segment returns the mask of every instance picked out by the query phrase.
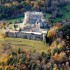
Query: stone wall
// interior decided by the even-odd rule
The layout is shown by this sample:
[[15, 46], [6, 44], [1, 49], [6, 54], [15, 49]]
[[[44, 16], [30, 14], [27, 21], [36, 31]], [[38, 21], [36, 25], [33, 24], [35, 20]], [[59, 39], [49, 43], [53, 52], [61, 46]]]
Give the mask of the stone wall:
[[8, 32], [6, 33], [7, 37], [16, 38], [21, 38], [33, 40], [43, 40], [43, 36], [41, 35], [33, 34], [29, 33], [28, 35], [28, 33], [18, 32], [13, 33], [15, 32]]

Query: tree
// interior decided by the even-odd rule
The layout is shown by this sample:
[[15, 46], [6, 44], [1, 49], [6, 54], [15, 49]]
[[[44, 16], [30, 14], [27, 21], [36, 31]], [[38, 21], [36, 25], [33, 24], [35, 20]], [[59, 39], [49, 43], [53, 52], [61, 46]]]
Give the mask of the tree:
[[21, 49], [19, 47], [18, 51], [19, 55], [21, 53]]
[[65, 24], [66, 25], [64, 25], [59, 29], [58, 30], [58, 35], [61, 30], [63, 33], [63, 40], [64, 38], [66, 43], [66, 47], [65, 50], [66, 48], [69, 49], [70, 45], [70, 26]]

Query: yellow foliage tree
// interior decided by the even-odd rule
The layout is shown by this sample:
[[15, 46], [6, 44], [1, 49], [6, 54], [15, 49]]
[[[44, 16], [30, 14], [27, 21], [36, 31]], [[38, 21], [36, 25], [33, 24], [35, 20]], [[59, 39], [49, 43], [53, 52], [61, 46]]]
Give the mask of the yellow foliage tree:
[[0, 39], [6, 38], [6, 35], [2, 33], [0, 33]]
[[57, 45], [58, 50], [59, 49], [63, 46], [62, 45], [61, 43]]
[[15, 1], [12, 3], [12, 4], [16, 6], [19, 5], [19, 2]]
[[6, 70], [10, 67], [8, 66], [6, 66], [5, 65], [4, 70]]
[[58, 68], [56, 67], [54, 67], [53, 70], [58, 70]]
[[5, 6], [10, 7], [13, 5], [10, 3], [6, 3]]
[[54, 60], [59, 60], [60, 58], [59, 59], [59, 54], [55, 53], [53, 57]]
[[57, 26], [54, 26], [51, 28], [50, 29], [48, 32], [47, 37], [49, 38], [53, 38], [55, 35], [56, 30], [60, 27]]
[[55, 28], [51, 28], [48, 32], [47, 36], [48, 38], [52, 38], [53, 37], [55, 32], [54, 29]]

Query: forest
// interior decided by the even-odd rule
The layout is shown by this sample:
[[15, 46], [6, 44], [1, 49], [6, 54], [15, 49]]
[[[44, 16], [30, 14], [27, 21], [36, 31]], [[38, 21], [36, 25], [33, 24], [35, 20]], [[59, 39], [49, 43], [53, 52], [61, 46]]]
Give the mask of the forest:
[[60, 21], [64, 19], [69, 19], [70, 17], [70, 0], [0, 0], [0, 20], [4, 19], [8, 19], [12, 18], [21, 17], [23, 16], [24, 18], [24, 12], [29, 11], [41, 11], [49, 15], [49, 19], [51, 22], [56, 21]]

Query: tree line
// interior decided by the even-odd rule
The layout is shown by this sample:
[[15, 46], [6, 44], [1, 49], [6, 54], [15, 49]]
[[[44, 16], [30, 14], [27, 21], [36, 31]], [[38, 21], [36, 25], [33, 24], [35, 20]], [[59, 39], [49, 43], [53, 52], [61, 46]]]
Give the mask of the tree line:
[[1, 19], [5, 19], [8, 18], [6, 19], [18, 17], [24, 15], [24, 12], [27, 11], [41, 11], [47, 13], [51, 13], [52, 14], [50, 18], [61, 17], [62, 15], [61, 10], [60, 12], [60, 8], [64, 6], [65, 5], [70, 3], [70, 1], [62, 0], [0, 0], [0, 21]]

